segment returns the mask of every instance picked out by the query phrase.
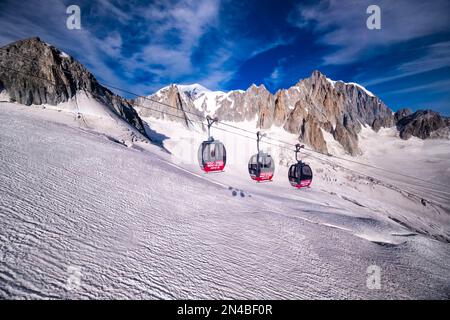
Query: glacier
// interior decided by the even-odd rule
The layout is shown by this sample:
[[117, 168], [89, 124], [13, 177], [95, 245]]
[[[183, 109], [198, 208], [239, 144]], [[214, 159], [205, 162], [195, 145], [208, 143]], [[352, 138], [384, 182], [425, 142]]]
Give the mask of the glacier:
[[[228, 133], [215, 130], [214, 135], [226, 142], [230, 152], [230, 162], [223, 174], [207, 175], [201, 173], [195, 161], [196, 143], [204, 138], [204, 132], [189, 130], [178, 124], [156, 119], [145, 119], [152, 134], [162, 136], [160, 145], [131, 139], [129, 127], [123, 126], [117, 133], [126, 143], [94, 129], [103, 122], [102, 116], [87, 113], [81, 120], [76, 113], [35, 106], [28, 107], [11, 103], [0, 103], [0, 297], [4, 299], [264, 299], [448, 299], [450, 284], [449, 215], [448, 190], [434, 186], [417, 186], [405, 177], [401, 181], [388, 174], [383, 176], [384, 185], [344, 169], [344, 162], [319, 160], [304, 155], [316, 173], [312, 188], [298, 191], [290, 187], [286, 177], [287, 167], [279, 164], [273, 183], [257, 184], [248, 179], [246, 169], [247, 155], [254, 152], [255, 145]], [[448, 181], [448, 143], [433, 141], [402, 141], [387, 130], [375, 133], [369, 128], [361, 133], [362, 145], [372, 149], [364, 155], [366, 161], [386, 160], [392, 150], [404, 149], [417, 157], [416, 168], [426, 161], [434, 161], [436, 180], [445, 185]], [[381, 271], [381, 290], [368, 288], [369, 266], [378, 265]], [[402, 170], [415, 164], [398, 155], [392, 169]], [[291, 160], [289, 152], [270, 150], [285, 166]], [[269, 133], [292, 142], [297, 137], [274, 129]], [[430, 199], [426, 207], [406, 190]], [[428, 148], [428, 158], [420, 158], [420, 148]], [[390, 182], [400, 184], [401, 191], [391, 187]]]

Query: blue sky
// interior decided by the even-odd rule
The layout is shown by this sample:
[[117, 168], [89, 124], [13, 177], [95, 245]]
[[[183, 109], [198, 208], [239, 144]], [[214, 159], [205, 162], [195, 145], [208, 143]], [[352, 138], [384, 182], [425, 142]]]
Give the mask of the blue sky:
[[[99, 80], [145, 96], [170, 83], [199, 83], [209, 88], [222, 90], [245, 89], [253, 83], [263, 84], [271, 91], [292, 86], [317, 68], [332, 79], [360, 83], [382, 98], [385, 103], [394, 110], [404, 107], [415, 109], [430, 108], [450, 115], [450, 1], [389, 0], [375, 1], [358, 0], [284, 1], [254, 0], [193, 0], [127, 1], [123, 0], [73, 1], [54, 0], [34, 1], [0, 0], [0, 46], [19, 39], [37, 36], [70, 54], [87, 66]], [[66, 29], [66, 7], [75, 3], [81, 7], [82, 30]], [[376, 3], [381, 9], [381, 30], [370, 30], [366, 27], [367, 7]]]

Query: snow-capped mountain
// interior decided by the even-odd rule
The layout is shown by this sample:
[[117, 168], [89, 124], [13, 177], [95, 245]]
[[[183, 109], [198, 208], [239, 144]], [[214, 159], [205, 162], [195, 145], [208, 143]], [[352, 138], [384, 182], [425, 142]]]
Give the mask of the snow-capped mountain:
[[[394, 114], [382, 101], [360, 85], [338, 81], [332, 81], [316, 70], [312, 76], [301, 81], [289, 89], [280, 90], [274, 94], [270, 93], [263, 84], [259, 86], [253, 85], [244, 91], [238, 90], [227, 92], [211, 91], [198, 84], [190, 85], [173, 85], [160, 90], [149, 98], [160, 102], [164, 102], [185, 110], [196, 110], [204, 115], [208, 114], [217, 116], [220, 120], [234, 122], [253, 121], [256, 128], [267, 129], [273, 126], [280, 127], [290, 133], [298, 134], [301, 141], [322, 152], [327, 153], [328, 149], [324, 136], [324, 131], [331, 134], [349, 153], [354, 155], [359, 153], [358, 142], [358, 133], [363, 125], [368, 125], [377, 130], [381, 127], [390, 127], [394, 125]], [[173, 94], [181, 96], [179, 100], [172, 98]], [[139, 99], [137, 105], [145, 102]], [[180, 120], [185, 122], [188, 115]], [[139, 113], [145, 117], [149, 113]]]
[[154, 94], [147, 97], [140, 97], [132, 101], [133, 105], [138, 112], [139, 116], [145, 118], [150, 117], [158, 119], [180, 122], [189, 127], [195, 127], [198, 121], [202, 121], [204, 117], [203, 112], [196, 108], [190, 91], [184, 92], [176, 85], [171, 85], [161, 89]]
[[212, 91], [199, 84], [193, 84], [191, 85], [177, 85], [177, 88], [182, 92], [190, 99], [194, 102], [195, 107], [199, 110], [201, 110], [209, 114], [214, 114], [220, 101], [223, 99], [226, 93], [219, 91]]
[[[300, 81], [289, 89], [282, 89], [273, 94], [268, 91], [264, 85], [257, 86], [252, 84], [246, 91], [238, 90], [227, 92], [211, 91], [198, 84], [188, 85], [173, 85], [160, 90], [148, 98], [178, 106], [170, 96], [175, 93], [180, 95], [182, 103], [180, 107], [184, 110], [196, 110], [199, 118], [207, 114], [217, 116], [221, 121], [240, 122], [254, 122], [254, 129], [267, 129], [273, 127], [279, 127], [290, 133], [298, 134], [300, 140], [316, 150], [326, 153], [330, 152], [327, 140], [325, 136], [329, 136], [338, 143], [351, 155], [356, 155], [361, 153], [358, 143], [358, 136], [363, 126], [368, 126], [377, 131], [384, 127], [391, 127], [396, 126], [400, 112], [396, 115], [377, 96], [359, 84], [351, 82], [335, 81], [328, 78], [318, 71], [314, 71], [310, 77]], [[429, 131], [434, 131], [444, 127], [443, 131], [448, 130], [448, 123], [444, 118], [436, 115], [441, 118], [431, 123], [426, 120]], [[436, 136], [442, 137], [442, 134], [414, 134], [414, 132], [423, 130], [416, 128], [411, 134], [421, 138]], [[189, 115], [185, 115], [177, 121], [185, 122]], [[140, 114], [145, 117], [149, 114]], [[417, 121], [409, 126], [419, 123]]]
[[[221, 91], [212, 91], [199, 84], [183, 85], [173, 84], [162, 88], [155, 93], [146, 97], [137, 98], [132, 102], [142, 117], [152, 116], [158, 119], [168, 119], [174, 121], [181, 122], [187, 125], [192, 123], [191, 119], [196, 120], [203, 120], [206, 115], [215, 115], [218, 109], [224, 105], [234, 103], [234, 95], [244, 91], [231, 91], [226, 93]], [[158, 103], [169, 104], [172, 108], [167, 108]], [[170, 115], [175, 107], [177, 110], [175, 116]], [[167, 111], [167, 115], [159, 111]], [[197, 116], [190, 114], [195, 113]], [[187, 113], [182, 111], [188, 111]]]

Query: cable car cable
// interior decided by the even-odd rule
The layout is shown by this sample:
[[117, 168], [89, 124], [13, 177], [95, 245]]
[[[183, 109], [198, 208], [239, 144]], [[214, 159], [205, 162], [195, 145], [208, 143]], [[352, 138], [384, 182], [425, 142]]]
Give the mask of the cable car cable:
[[[309, 148], [305, 148], [305, 150], [325, 156], [349, 162], [394, 174], [426, 183], [432, 185], [444, 187], [449, 187], [446, 185], [429, 181], [419, 178], [396, 172], [391, 170], [376, 166], [337, 156], [320, 152]], [[121, 91], [152, 102], [180, 111], [177, 107], [158, 101], [149, 98], [115, 86], [101, 82], [97, 82], [105, 87]], [[55, 82], [40, 76], [28, 74], [24, 72], [11, 68], [0, 65], [0, 68], [2, 68], [22, 74], [28, 76], [44, 80], [56, 86], [58, 86]], [[222, 121], [217, 121], [217, 123], [235, 129], [251, 134], [256, 134], [249, 130], [232, 125], [229, 124]], [[293, 147], [293, 144], [275, 138], [267, 137], [267, 139], [289, 145]], [[185, 113], [193, 115], [202, 119], [205, 116], [184, 110], [180, 110]], [[160, 110], [152, 109], [148, 107], [142, 105], [138, 107], [149, 109], [157, 112], [161, 112]], [[168, 115], [183, 119], [185, 119], [184, 117], [176, 116], [168, 113], [162, 112]], [[195, 120], [189, 119], [191, 121], [195, 122]], [[68, 73], [67, 71], [63, 70], [63, 72]], [[199, 122], [204, 125], [206, 125], [202, 122]], [[268, 144], [268, 142], [264, 142]]]
[[[335, 158], [340, 160], [345, 161], [374, 169], [383, 171], [400, 176], [407, 178], [412, 179], [423, 182], [428, 184], [447, 188], [449, 186], [436, 182], [434, 182], [423, 179], [394, 171], [377, 166], [349, 159], [334, 155], [328, 154], [323, 153], [309, 148], [304, 148], [305, 150], [326, 156]], [[149, 98], [115, 86], [106, 83], [98, 82], [103, 86], [130, 94], [135, 96], [141, 98], [178, 110], [180, 109], [168, 104], [158, 101]], [[246, 132], [253, 135], [255, 133], [249, 130], [242, 128], [226, 123], [222, 121], [216, 121], [223, 125], [228, 127]], [[277, 139], [271, 137], [267, 137], [267, 139], [288, 145], [292, 145], [292, 143], [287, 142]], [[203, 116], [189, 111], [183, 110], [184, 113], [190, 114], [203, 119]], [[0, 47], [0, 50], [7, 52], [9, 55], [13, 55], [19, 57], [19, 55], [10, 52]], [[56, 86], [57, 84], [47, 79], [37, 76], [31, 75], [31, 76], [42, 79], [48, 81]], [[1, 67], [26, 75], [24, 72], [6, 67]], [[20, 57], [25, 59], [34, 63], [36, 62], [36, 60], [27, 58], [20, 55]], [[70, 74], [67, 70], [61, 70], [64, 72]], [[193, 119], [188, 119], [191, 121]]]

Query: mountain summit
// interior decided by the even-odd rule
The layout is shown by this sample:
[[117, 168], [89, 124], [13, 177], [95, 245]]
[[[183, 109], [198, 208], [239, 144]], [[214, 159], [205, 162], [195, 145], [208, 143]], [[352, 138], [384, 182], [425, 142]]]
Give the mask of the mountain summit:
[[82, 92], [87, 94], [99, 103], [106, 106], [106, 111], [110, 111], [145, 135], [143, 123], [130, 103], [125, 99], [113, 93], [98, 83], [94, 76], [80, 63], [65, 53], [35, 37], [15, 42], [4, 47], [0, 48], [0, 91], [6, 91], [10, 100], [26, 105], [39, 105], [44, 104], [55, 105], [66, 102], [75, 97], [77, 93]]
[[[377, 131], [382, 127], [391, 127], [395, 125], [394, 114], [380, 99], [363, 87], [357, 84], [331, 80], [318, 71], [314, 71], [310, 77], [299, 82], [291, 88], [280, 90], [274, 94], [270, 93], [264, 85], [252, 85], [246, 91], [236, 90], [226, 93], [219, 91], [213, 92], [197, 84], [191, 85], [173, 85], [164, 88], [149, 97], [152, 101], [141, 99], [135, 101], [136, 105], [144, 105], [156, 107], [154, 101], [168, 103], [180, 110], [188, 110], [216, 116], [223, 121], [238, 122], [246, 121], [255, 123], [255, 129], [267, 129], [273, 126], [278, 126], [291, 133], [299, 135], [299, 139], [313, 148], [324, 153], [328, 152], [325, 136], [328, 132], [348, 153], [355, 155], [359, 153], [358, 140], [358, 134], [363, 125], [368, 125]], [[179, 113], [180, 118], [173, 120], [187, 123], [189, 116]], [[142, 110], [139, 115], [146, 117], [152, 112]], [[157, 118], [161, 115], [151, 114]]]
[[[332, 80], [317, 70], [307, 77], [288, 89], [282, 89], [273, 94], [268, 91], [264, 85], [252, 85], [246, 90], [235, 90], [227, 92], [211, 91], [198, 84], [186, 85], [173, 84], [160, 90], [149, 97], [137, 99], [134, 103], [142, 117], [152, 116], [158, 118], [162, 117], [189, 125], [191, 117], [201, 118], [207, 114], [217, 117], [223, 121], [236, 122], [254, 122], [256, 129], [267, 129], [273, 126], [279, 127], [292, 134], [298, 134], [300, 141], [323, 153], [328, 153], [330, 139], [336, 141], [351, 155], [361, 154], [357, 137], [363, 126], [371, 127], [375, 132], [384, 127], [389, 128], [397, 125], [401, 138], [407, 139], [413, 135], [420, 138], [439, 137], [448, 137], [448, 121], [437, 114], [425, 117], [421, 113], [415, 114], [420, 119], [412, 122], [411, 117], [402, 119], [409, 114], [402, 111], [395, 113], [374, 94], [359, 84]], [[179, 110], [176, 117], [167, 116], [157, 112], [138, 108], [141, 105], [160, 109], [158, 102], [170, 105]], [[438, 129], [440, 133], [432, 133]]]

